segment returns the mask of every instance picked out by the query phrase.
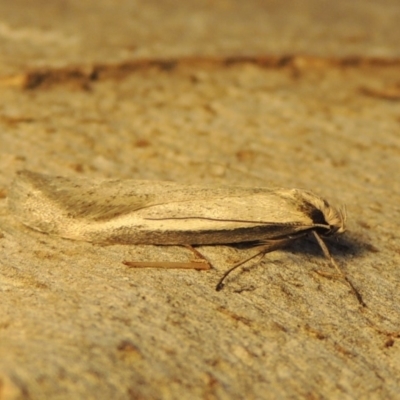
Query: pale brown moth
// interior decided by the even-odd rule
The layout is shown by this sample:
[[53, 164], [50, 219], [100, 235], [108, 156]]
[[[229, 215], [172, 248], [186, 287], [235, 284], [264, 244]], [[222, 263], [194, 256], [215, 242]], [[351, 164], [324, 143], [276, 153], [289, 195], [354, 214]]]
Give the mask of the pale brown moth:
[[[197, 245], [210, 245], [244, 243], [252, 243], [263, 247], [257, 254], [235, 265], [224, 274], [217, 285], [217, 290], [222, 289], [226, 276], [232, 271], [251, 259], [284, 246], [310, 233], [315, 237], [324, 254], [354, 293], [361, 304], [365, 305], [359, 293], [332, 258], [322, 237], [341, 233], [345, 231], [346, 214], [344, 210], [332, 207], [327, 201], [308, 191], [298, 189], [231, 187], [210, 187], [180, 184], [162, 181], [128, 180], [92, 180], [81, 178], [77, 179], [41, 174], [29, 171], [19, 171], [10, 189], [9, 196], [9, 208], [23, 224], [39, 231], [70, 239], [109, 244]], [[162, 266], [157, 263], [149, 266]]]

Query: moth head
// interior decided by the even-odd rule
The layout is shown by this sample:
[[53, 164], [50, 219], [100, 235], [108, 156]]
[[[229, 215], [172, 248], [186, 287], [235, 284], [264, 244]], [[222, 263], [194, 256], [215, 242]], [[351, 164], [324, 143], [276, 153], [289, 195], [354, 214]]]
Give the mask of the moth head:
[[326, 221], [330, 228], [324, 235], [327, 236], [338, 233], [338, 234], [343, 233], [346, 229], [346, 225], [345, 227], [347, 217], [346, 210], [344, 206], [337, 208], [331, 206], [325, 201], [327, 207], [323, 208], [325, 209], [320, 211], [324, 212], [323, 213]]
[[342, 233], [346, 230], [346, 222], [347, 216], [345, 207], [336, 208], [332, 206], [324, 199], [310, 192], [302, 191], [301, 195], [303, 202], [301, 209], [311, 218], [315, 225], [319, 225], [317, 229], [320, 230], [321, 235], [328, 236], [335, 234]]

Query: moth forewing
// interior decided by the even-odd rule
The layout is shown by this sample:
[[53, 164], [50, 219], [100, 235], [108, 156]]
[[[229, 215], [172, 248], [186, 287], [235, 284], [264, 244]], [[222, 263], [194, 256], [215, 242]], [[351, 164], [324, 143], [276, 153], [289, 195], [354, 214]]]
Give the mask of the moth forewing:
[[[195, 185], [182, 185], [172, 182], [133, 180], [94, 180], [59, 177], [20, 170], [10, 189], [8, 203], [10, 209], [22, 223], [36, 230], [70, 239], [101, 243], [173, 245], [211, 245], [250, 242], [268, 242], [263, 252], [272, 251], [310, 232], [329, 235], [345, 231], [345, 212], [330, 206], [328, 202], [315, 194], [301, 189], [229, 187], [211, 187]], [[238, 267], [238, 263], [226, 273], [219, 282], [219, 290], [229, 272]]]
[[311, 229], [315, 223], [312, 218], [299, 207], [298, 200], [302, 192], [295, 189], [235, 188], [230, 187], [214, 188], [190, 185], [181, 185], [169, 182], [128, 180], [120, 181], [110, 180], [90, 181], [86, 179], [70, 179], [39, 174], [28, 171], [20, 171], [11, 188], [9, 198], [9, 207], [25, 225], [43, 232], [54, 234], [71, 239], [102, 243], [147, 244], [225, 244], [255, 241], [293, 234], [300, 231]]

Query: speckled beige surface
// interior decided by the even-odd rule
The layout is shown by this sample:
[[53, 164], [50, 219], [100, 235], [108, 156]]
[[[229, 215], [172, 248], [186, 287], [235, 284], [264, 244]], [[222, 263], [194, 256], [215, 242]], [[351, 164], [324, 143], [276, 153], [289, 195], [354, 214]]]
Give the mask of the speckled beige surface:
[[0, 49], [2, 56], [0, 62], [0, 72], [24, 71], [27, 65], [44, 67], [99, 62], [116, 62], [134, 58], [149, 57], [178, 57], [190, 55], [214, 55], [307, 54], [326, 56], [336, 55], [345, 56], [359, 55], [385, 57], [400, 56], [398, 41], [400, 34], [399, 16], [400, 12], [397, 0], [359, 0], [330, 2], [325, 0], [246, 0], [192, 0], [178, 3], [172, 0], [149, 0], [141, 2], [129, 0], [88, 0], [84, 1], [72, 0], [15, 0], [0, 2]]
[[[259, 399], [310, 398], [315, 399], [398, 398], [400, 369], [399, 245], [398, 224], [400, 217], [400, 129], [398, 27], [393, 25], [400, 8], [394, 0], [379, 6], [374, 2], [267, 2], [187, 2], [181, 7], [168, 2], [96, 2], [41, 2], [28, 13], [26, 1], [0, 5], [0, 48], [4, 50], [0, 68], [0, 399]], [[101, 246], [51, 237], [24, 228], [7, 209], [7, 189], [17, 170], [25, 168], [47, 173], [75, 176], [174, 180], [189, 183], [310, 188], [336, 204], [347, 204], [349, 232], [329, 244], [334, 256], [362, 295], [368, 307], [362, 310], [346, 285], [315, 272], [332, 272], [313, 240], [303, 241], [284, 251], [277, 251], [232, 276], [223, 292], [215, 292], [215, 285], [224, 270], [255, 250], [206, 246], [199, 249], [215, 266], [211, 271], [186, 271], [151, 269], [129, 269], [122, 260], [161, 261], [190, 260], [192, 256], [185, 248], [146, 246]], [[134, 62], [142, 57], [158, 59], [174, 57], [177, 62], [168, 69], [158, 64], [128, 71], [117, 79], [115, 74], [78, 84], [64, 71], [72, 66], [83, 73], [97, 63], [112, 71], [123, 61]], [[222, 56], [292, 55], [291, 62], [267, 68], [250, 61], [230, 64]], [[20, 80], [38, 66], [61, 78], [51, 86], [23, 89]], [[332, 62], [348, 55], [357, 55], [357, 62]], [[178, 62], [189, 54], [201, 57], [193, 62]], [[362, 62], [374, 56], [382, 57], [379, 62]]]

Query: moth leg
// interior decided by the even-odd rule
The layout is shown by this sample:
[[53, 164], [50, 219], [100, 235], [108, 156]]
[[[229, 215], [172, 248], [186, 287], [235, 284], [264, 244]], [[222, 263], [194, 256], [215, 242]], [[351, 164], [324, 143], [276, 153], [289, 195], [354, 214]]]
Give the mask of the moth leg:
[[[191, 245], [182, 245], [185, 247], [190, 250], [194, 254], [196, 258], [192, 261], [195, 263], [203, 263], [205, 267], [200, 269], [210, 269], [213, 267], [212, 266], [208, 259], [194, 247]], [[199, 269], [201, 268], [197, 268], [195, 269]]]
[[287, 239], [269, 240], [267, 245], [261, 246], [261, 250], [254, 255], [235, 264], [223, 274], [221, 278], [218, 282], [216, 286], [216, 290], [218, 291], [222, 290], [224, 286], [224, 282], [227, 276], [233, 271], [244, 264], [253, 259], [261, 255], [260, 261], [265, 255], [267, 253], [283, 247], [294, 239], [289, 239], [285, 238]]
[[198, 251], [190, 245], [182, 245], [192, 251], [198, 258], [193, 260], [189, 262], [141, 262], [127, 261], [123, 261], [123, 264], [129, 267], [134, 268], [152, 268], [175, 269], [186, 269], [207, 270], [211, 269], [211, 265], [207, 259]]
[[125, 265], [131, 268], [151, 268], [172, 269], [188, 269], [205, 270], [209, 270], [210, 268], [209, 264], [206, 263], [201, 260], [196, 260], [189, 262], [145, 262], [125, 261], [121, 262]]
[[325, 257], [329, 260], [340, 276], [348, 285], [357, 299], [361, 306], [366, 307], [367, 307], [364, 301], [363, 300], [361, 295], [351, 282], [347, 277], [346, 275], [334, 260], [329, 251], [328, 248], [325, 243], [316, 231], [312, 231], [312, 232], [318, 243], [323, 252]]

